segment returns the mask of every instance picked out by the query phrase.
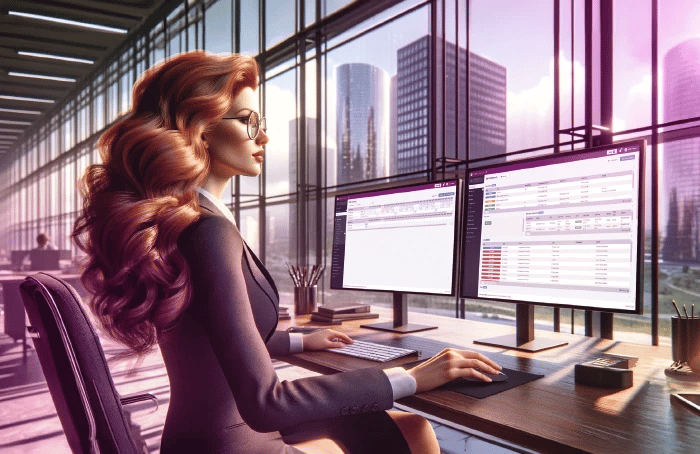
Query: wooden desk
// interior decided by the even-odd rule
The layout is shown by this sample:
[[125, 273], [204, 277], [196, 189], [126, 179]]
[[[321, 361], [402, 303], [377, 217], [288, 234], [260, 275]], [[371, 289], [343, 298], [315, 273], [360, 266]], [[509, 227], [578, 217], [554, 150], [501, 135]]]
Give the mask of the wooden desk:
[[[664, 369], [672, 363], [670, 348], [647, 346], [559, 333], [537, 331], [537, 336], [561, 339], [570, 342], [567, 346], [532, 354], [472, 344], [473, 339], [511, 333], [516, 328], [490, 323], [475, 322], [426, 314], [412, 313], [408, 316], [411, 321], [440, 326], [437, 330], [414, 333], [413, 336], [461, 345], [468, 349], [482, 352], [495, 360], [502, 366], [527, 372], [545, 374], [542, 378], [483, 399], [478, 399], [441, 389], [401, 399], [400, 403], [424, 412], [540, 452], [564, 453], [587, 452], [614, 453], [645, 453], [698, 452], [700, 444], [700, 416], [670, 399], [670, 392], [687, 391], [700, 392], [700, 383], [676, 381], [665, 376]], [[574, 365], [588, 359], [601, 351], [638, 356], [639, 360], [634, 370], [634, 387], [624, 390], [613, 390], [574, 384]], [[322, 373], [328, 373], [378, 365], [378, 363], [326, 352], [307, 352], [279, 359]], [[360, 328], [361, 321], [354, 321], [335, 328], [354, 336], [372, 334], [372, 340], [392, 339], [399, 335]], [[307, 315], [291, 321], [281, 322], [278, 330], [294, 324], [312, 326]], [[379, 367], [392, 367], [412, 361], [405, 359], [382, 364]], [[391, 310], [373, 307], [385, 319], [389, 320]]]
[[[37, 273], [37, 271], [18, 271], [7, 274], [0, 274], [0, 283], [2, 283], [4, 307], [4, 332], [15, 341], [20, 340], [23, 342], [23, 353], [26, 354], [26, 328], [27, 324], [26, 315], [20, 292], [20, 285], [26, 277]], [[81, 294], [80, 274], [63, 274], [59, 271], [45, 271], [64, 280], [77, 289]]]

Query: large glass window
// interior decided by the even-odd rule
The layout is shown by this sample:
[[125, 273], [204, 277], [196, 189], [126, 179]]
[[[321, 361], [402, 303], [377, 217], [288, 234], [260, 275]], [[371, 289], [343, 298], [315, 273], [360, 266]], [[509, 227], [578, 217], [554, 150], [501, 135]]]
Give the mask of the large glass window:
[[[560, 47], [559, 58], [559, 97], [560, 119], [559, 129], [581, 128], [585, 123], [585, 93], [585, 77], [586, 73], [585, 62], [585, 13], [583, 0], [576, 0], [567, 2], [560, 2], [560, 28], [559, 43]], [[560, 142], [566, 143], [576, 139], [580, 142], [581, 137], [563, 133], [559, 138]], [[566, 147], [566, 149], [581, 148], [581, 143]], [[583, 130], [577, 129], [576, 132], [580, 134]]]
[[266, 230], [265, 234], [266, 252], [266, 267], [275, 281], [281, 296], [281, 301], [286, 302], [293, 301], [293, 286], [288, 273], [286, 263], [294, 263], [295, 252], [290, 249], [295, 245], [290, 239], [298, 232], [290, 232], [295, 224], [290, 218], [291, 213], [296, 205], [284, 203], [280, 204], [270, 205], [266, 206]]
[[[265, 44], [266, 48], [270, 47], [286, 38], [290, 37], [294, 34], [296, 21], [291, 18], [290, 12], [295, 12], [297, 9], [296, 4], [299, 0], [277, 0], [273, 2], [266, 2], [266, 40]], [[305, 14], [315, 15], [315, 8]]]
[[658, 2], [658, 36], [659, 112], [660, 123], [663, 123], [700, 116], [700, 49], [700, 38], [697, 31], [697, 24], [700, 19], [700, 3], [680, 0]]
[[[265, 82], [265, 116], [268, 129], [267, 133], [270, 139], [266, 146], [265, 173], [266, 196], [269, 197], [296, 192], [297, 158], [298, 141], [297, 137], [298, 121], [296, 110], [295, 70], [290, 70]], [[316, 122], [309, 119], [307, 124]], [[312, 136], [315, 144], [315, 132]], [[308, 132], [306, 137], [311, 137]]]
[[638, 1], [625, 0], [614, 2], [613, 21], [614, 40], [613, 55], [613, 103], [613, 128], [616, 132], [651, 125], [651, 101], [652, 97], [651, 70], [651, 18], [652, 14], [651, 1]]
[[254, 208], [242, 209], [240, 212], [240, 225], [238, 226], [242, 237], [255, 254], [260, 255], [260, 220], [259, 216], [260, 212], [259, 208], [255, 207]]
[[168, 56], [172, 56], [187, 50], [185, 46], [184, 38], [182, 33], [184, 28], [184, 7], [180, 6], [167, 17], [167, 27], [166, 31], [168, 42], [168, 46], [167, 50]]
[[[483, 157], [482, 150], [499, 147], [500, 152], [519, 150], [551, 144], [553, 140], [553, 13], [552, 2], [539, 2], [535, 8], [531, 3], [515, 0], [471, 0], [470, 5], [470, 61], [471, 65], [470, 84], [470, 159]], [[505, 117], [506, 131], [502, 130], [503, 123], [502, 96], [506, 94]], [[505, 137], [505, 151], [500, 144]], [[488, 150], [485, 155], [494, 154]]]
[[214, 3], [206, 10], [204, 23], [205, 31], [204, 40], [205, 38], [204, 49], [215, 53], [228, 52], [232, 52], [232, 0], [219, 0]]
[[241, 19], [240, 44], [240, 52], [245, 54], [256, 55], [259, 51], [260, 28], [259, 25], [260, 20], [259, 13], [258, 2], [252, 1], [241, 1], [240, 6], [241, 10], [240, 15]]
[[[327, 99], [326, 126], [327, 162], [335, 167], [328, 169], [328, 184], [332, 186], [388, 177], [392, 175], [426, 170], [428, 166], [427, 126], [428, 114], [429, 11], [426, 6], [346, 43], [339, 42], [326, 56], [326, 95]], [[396, 137], [395, 143], [389, 139]]]
[[152, 51], [150, 62], [151, 66], [155, 65], [165, 57], [165, 39], [163, 29], [163, 23], [161, 20], [154, 28], [150, 33], [149, 45]]
[[[225, 189], [224, 201], [237, 212], [243, 236], [267, 264], [283, 294], [283, 303], [291, 301], [291, 286], [285, 263], [329, 263], [333, 205], [330, 201], [335, 194], [398, 180], [425, 179], [434, 169], [433, 155], [473, 160], [508, 152], [507, 160], [520, 159], [513, 153], [537, 146], [537, 154], [554, 152], [554, 108], [558, 98], [561, 130], [575, 127], [578, 135], [560, 134], [561, 143], [580, 137], [588, 108], [597, 122], [601, 111], [600, 68], [600, 1], [559, 1], [559, 55], [554, 55], [554, 3], [511, 0], [412, 0], [373, 3], [373, 8], [389, 5], [371, 17], [361, 18], [366, 6], [349, 0], [290, 0], [276, 1], [193, 0], [176, 4], [148, 30], [139, 31], [120, 54], [108, 57], [84, 90], [55, 109], [61, 114], [34, 129], [19, 147], [0, 189], [11, 188], [5, 205], [11, 213], [0, 222], [0, 237], [18, 246], [31, 246], [33, 232], [39, 225], [67, 235], [80, 205], [75, 184], [87, 164], [98, 161], [97, 134], [127, 111], [135, 78], [158, 61], [188, 49], [203, 48], [216, 53], [237, 50], [258, 57], [264, 72], [260, 93], [270, 135], [262, 178], [238, 178]], [[687, 120], [700, 116], [700, 42], [695, 25], [700, 22], [700, 3], [678, 0], [658, 3], [658, 42], [652, 42], [652, 1], [613, 1], [613, 83], [612, 98], [613, 132], [640, 129], [623, 137], [650, 137], [654, 127], [650, 100], [658, 92], [658, 124], [680, 122], [659, 130], [658, 158], [660, 205], [660, 334], [666, 336], [670, 297], [690, 304], [698, 279], [694, 270], [700, 261], [700, 135]], [[652, 316], [615, 316], [615, 336], [633, 341], [648, 335]], [[514, 305], [466, 300], [468, 317], [512, 319]], [[362, 300], [375, 304], [389, 304], [389, 295], [330, 291], [324, 279], [322, 296], [338, 302]], [[436, 313], [454, 314], [454, 299], [412, 295], [411, 306]], [[593, 5], [593, 61], [586, 66], [585, 6]], [[647, 222], [646, 312], [651, 305], [649, 245], [652, 226]], [[552, 309], [536, 308], [537, 327], [550, 329]], [[658, 81], [652, 80], [651, 54], [658, 50]], [[315, 41], [317, 12], [324, 23], [318, 48]], [[583, 313], [577, 310], [576, 332], [582, 332]], [[555, 65], [559, 68], [559, 92], [554, 94]], [[57, 190], [62, 196], [49, 201], [44, 195]], [[561, 329], [570, 329], [566, 310]], [[586, 87], [586, 74], [592, 75], [593, 86]]]

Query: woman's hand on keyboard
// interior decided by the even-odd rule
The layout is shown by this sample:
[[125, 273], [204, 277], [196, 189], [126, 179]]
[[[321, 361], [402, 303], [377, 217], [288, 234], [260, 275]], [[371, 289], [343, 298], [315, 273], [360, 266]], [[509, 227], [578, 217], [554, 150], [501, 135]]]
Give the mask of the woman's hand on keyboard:
[[331, 348], [335, 348], [344, 347], [345, 345], [353, 343], [353, 340], [345, 334], [341, 332], [329, 329], [324, 329], [303, 335], [303, 348], [305, 351], [320, 350], [325, 350]]
[[485, 356], [477, 352], [448, 348], [426, 361], [407, 371], [416, 379], [417, 392], [429, 391], [457, 378], [464, 377], [477, 377], [487, 382], [491, 380], [480, 371], [496, 374], [501, 370], [501, 366]]

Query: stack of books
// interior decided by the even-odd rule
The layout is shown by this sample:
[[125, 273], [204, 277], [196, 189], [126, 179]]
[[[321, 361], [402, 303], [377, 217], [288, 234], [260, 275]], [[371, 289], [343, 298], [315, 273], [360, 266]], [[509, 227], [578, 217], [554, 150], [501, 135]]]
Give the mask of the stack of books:
[[311, 320], [313, 321], [327, 324], [338, 325], [342, 323], [342, 321], [349, 320], [367, 319], [378, 318], [379, 314], [370, 312], [370, 306], [366, 304], [362, 304], [358, 305], [345, 306], [330, 308], [332, 307], [319, 306], [317, 310], [311, 313]]
[[291, 318], [287, 306], [279, 306], [279, 314], [278, 319], [281, 320], [290, 320]]

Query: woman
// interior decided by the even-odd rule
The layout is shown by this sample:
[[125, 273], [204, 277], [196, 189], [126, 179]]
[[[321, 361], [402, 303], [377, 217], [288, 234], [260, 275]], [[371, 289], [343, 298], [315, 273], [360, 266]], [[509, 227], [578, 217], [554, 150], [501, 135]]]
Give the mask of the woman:
[[134, 87], [132, 108], [126, 118], [109, 129], [99, 141], [103, 164], [89, 166], [84, 177], [84, 205], [72, 236], [89, 257], [82, 281], [94, 296], [90, 305], [108, 333], [140, 356], [159, 344], [170, 380], [171, 398], [162, 438], [161, 453], [305, 453], [440, 452], [432, 428], [421, 416], [387, 411], [397, 398], [434, 388], [456, 377], [472, 375], [488, 380], [480, 371], [494, 373], [501, 367], [477, 353], [450, 350], [409, 371], [398, 368], [387, 371], [371, 368], [346, 373], [279, 382], [269, 354], [282, 355], [297, 351], [336, 348], [353, 341], [340, 331], [324, 330], [305, 335], [277, 332], [278, 290], [262, 264], [243, 241], [230, 212], [219, 199], [233, 175], [259, 176], [268, 139], [257, 103], [258, 70], [254, 59], [238, 55], [220, 56], [198, 51], [179, 55], [147, 71]]

